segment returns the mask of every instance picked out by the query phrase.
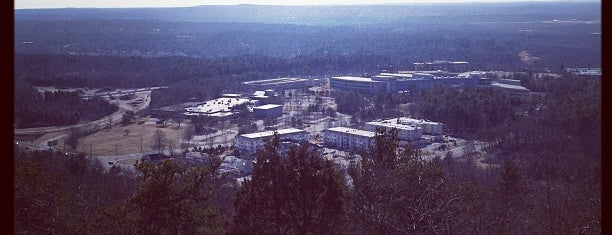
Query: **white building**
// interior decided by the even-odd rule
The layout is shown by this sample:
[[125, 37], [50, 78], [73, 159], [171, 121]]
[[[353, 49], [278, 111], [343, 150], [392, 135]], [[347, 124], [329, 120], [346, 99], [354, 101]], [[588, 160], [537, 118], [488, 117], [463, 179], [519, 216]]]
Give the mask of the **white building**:
[[269, 131], [246, 134], [241, 135], [234, 138], [234, 147], [242, 153], [249, 154], [254, 154], [257, 150], [263, 149], [265, 141], [274, 137], [275, 133], [279, 135], [281, 140], [290, 140], [298, 142], [307, 142], [309, 138], [309, 133], [303, 130], [294, 128], [289, 128], [273, 131]]
[[254, 115], [260, 117], [278, 117], [282, 116], [283, 112], [283, 106], [275, 104], [265, 104], [267, 105], [258, 106], [254, 107], [253, 110]]
[[291, 89], [298, 89], [307, 88], [311, 86], [311, 82], [309, 79], [301, 78], [276, 78], [274, 79], [270, 79], [251, 81], [243, 82], [243, 84], [255, 89], [273, 89], [281, 91]]
[[499, 83], [493, 83], [492, 82], [491, 87], [498, 89], [510, 95], [518, 96], [527, 97], [531, 95], [531, 91], [528, 89], [524, 87], [519, 85], [514, 85], [505, 83], [501, 83], [497, 82]]
[[351, 150], [355, 151], [366, 150], [371, 149], [375, 143], [375, 138], [374, 140], [375, 133], [370, 131], [361, 130], [344, 127], [336, 127], [332, 128], [326, 129], [321, 132], [323, 137], [324, 144], [329, 147], [344, 150]]
[[397, 119], [389, 119], [391, 120], [386, 120], [367, 122], [365, 125], [365, 129], [369, 131], [376, 132], [378, 128], [383, 128], [384, 131], [387, 132], [391, 131], [393, 129], [397, 129], [398, 139], [403, 140], [409, 141], [421, 138], [422, 134], [422, 128], [416, 125], [417, 124], [401, 123], [397, 122]]
[[232, 109], [234, 107], [243, 104], [247, 104], [251, 103], [251, 99], [237, 98], [232, 98], [224, 97], [210, 100], [200, 105], [193, 107], [189, 107], [185, 109], [185, 115], [202, 115], [219, 117], [223, 117], [228, 116], [233, 114]]
[[422, 138], [422, 134], [441, 135], [443, 132], [443, 124], [441, 123], [403, 117], [399, 117], [401, 118], [396, 118], [384, 120], [369, 122], [365, 125], [366, 129], [372, 131], [376, 131], [376, 129], [380, 127], [387, 131], [391, 130], [393, 128], [397, 129], [398, 133], [398, 139], [403, 140], [410, 141]]

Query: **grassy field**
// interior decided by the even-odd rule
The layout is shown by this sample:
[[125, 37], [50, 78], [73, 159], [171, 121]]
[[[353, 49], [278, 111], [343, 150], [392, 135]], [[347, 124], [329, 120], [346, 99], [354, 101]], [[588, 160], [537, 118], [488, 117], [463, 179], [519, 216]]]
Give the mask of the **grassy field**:
[[155, 130], [161, 130], [165, 133], [168, 140], [174, 143], [175, 148], [180, 147], [180, 138], [183, 132], [191, 123], [181, 123], [180, 129], [176, 123], [164, 128], [158, 127], [154, 124], [132, 124], [125, 126], [118, 125], [114, 126], [110, 129], [103, 130], [87, 136], [80, 138], [78, 142], [78, 151], [82, 151], [83, 145], [88, 155], [91, 152], [93, 156], [108, 155], [115, 155], [115, 150], [120, 155], [141, 152], [142, 145], [142, 152], [148, 152], [152, 151], [152, 141]]

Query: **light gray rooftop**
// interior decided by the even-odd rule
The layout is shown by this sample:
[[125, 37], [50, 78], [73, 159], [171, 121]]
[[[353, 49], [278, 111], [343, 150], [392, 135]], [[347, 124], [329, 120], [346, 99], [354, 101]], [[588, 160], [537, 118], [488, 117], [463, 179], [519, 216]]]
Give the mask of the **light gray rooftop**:
[[526, 91], [530, 91], [530, 90], [522, 86], [516, 85], [507, 84], [501, 83], [492, 83], [491, 86], [496, 87], [498, 87], [506, 89], [519, 90]]
[[274, 108], [281, 107], [281, 105], [275, 104], [265, 104], [267, 105], [257, 106], [253, 108], [256, 109], [270, 109]]
[[350, 128], [344, 127], [332, 127], [334, 128], [329, 128], [325, 130], [327, 131], [338, 132], [343, 133], [361, 136], [368, 137], [373, 137], [377, 134], [374, 132], [368, 131]]
[[344, 76], [339, 76], [337, 77], [332, 77], [332, 78], [341, 80], [354, 81], [368, 82], [372, 82], [373, 80], [370, 78], [362, 77]]
[[243, 137], [252, 139], [273, 136], [275, 132], [279, 134], [279, 135], [292, 134], [304, 132], [307, 132], [305, 131], [300, 129], [292, 128], [288, 128], [286, 129], [282, 129], [274, 131], [268, 131], [253, 133], [240, 135]]

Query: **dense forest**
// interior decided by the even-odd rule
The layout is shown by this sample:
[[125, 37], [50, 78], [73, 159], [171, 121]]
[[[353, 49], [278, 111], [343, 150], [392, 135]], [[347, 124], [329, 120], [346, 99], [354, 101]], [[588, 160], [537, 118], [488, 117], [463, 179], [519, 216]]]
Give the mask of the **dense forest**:
[[20, 81], [16, 81], [15, 85], [14, 124], [15, 128], [23, 128], [47, 126], [56, 126], [76, 124], [82, 122], [97, 120], [113, 113], [118, 110], [117, 106], [109, 103], [101, 97], [95, 97], [88, 100], [82, 99], [77, 92], [66, 92], [62, 91], [41, 93], [27, 83]]
[[598, 34], [601, 30], [601, 23], [570, 22], [552, 23], [455, 23], [450, 18], [448, 22], [430, 24], [426, 22], [412, 21], [400, 24], [365, 26], [325, 26], [275, 25], [252, 23], [221, 23], [175, 22], [140, 20], [81, 20], [59, 21], [16, 21], [15, 49], [17, 53], [39, 54], [104, 55], [156, 57], [172, 56], [210, 58], [240, 56], [253, 54], [284, 58], [307, 57], [325, 57], [341, 55], [363, 57], [383, 57], [396, 66], [406, 67], [415, 62], [432, 61], [438, 59], [471, 61], [475, 66], [507, 69], [525, 66], [517, 56], [523, 50], [539, 58], [538, 63], [549, 68], [557, 68], [561, 65], [577, 67], [584, 66], [598, 67], [600, 63], [601, 38]]
[[599, 67], [601, 56], [601, 4], [594, 2], [553, 2], [549, 3], [429, 4], [358, 6], [205, 6], [184, 8], [110, 9], [44, 9], [16, 10], [15, 35], [15, 49], [17, 53], [40, 54], [105, 55], [157, 57], [174, 56], [204, 58], [230, 57], [254, 54], [283, 58], [307, 57], [314, 58], [345, 56], [366, 58], [383, 57], [378, 63], [382, 65], [393, 64], [394, 68], [405, 69], [413, 63], [439, 59], [465, 60], [484, 67], [510, 69], [524, 66], [518, 58], [518, 53], [526, 51], [539, 59], [538, 63], [549, 68], [557, 68], [561, 65], [573, 67], [586, 66]]
[[469, 3], [455, 4], [433, 3], [403, 4], [351, 5], [290, 6], [276, 5], [252, 5], [248, 4], [234, 5], [207, 5], [192, 7], [170, 8], [117, 8], [111, 9], [89, 8], [39, 9], [19, 9], [15, 11], [16, 20], [63, 20], [86, 19], [120, 19], [125, 20], [150, 19], [174, 22], [227, 22], [281, 24], [318, 25], [375, 25], [415, 21], [423, 21], [429, 23], [436, 23], [452, 21], [510, 22], [515, 22], [527, 19], [535, 21], [542, 21], [556, 18], [560, 20], [565, 19], [590, 20], [599, 18], [601, 6], [599, 2], [590, 1], [560, 2], [542, 2], [482, 3]]

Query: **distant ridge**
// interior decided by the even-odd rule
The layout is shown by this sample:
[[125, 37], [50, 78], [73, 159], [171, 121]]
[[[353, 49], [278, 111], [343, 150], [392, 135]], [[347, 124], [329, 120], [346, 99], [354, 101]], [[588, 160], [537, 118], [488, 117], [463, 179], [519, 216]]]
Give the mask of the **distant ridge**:
[[526, 16], [540, 18], [540, 20], [550, 20], [550, 16], [566, 16], [570, 18], [582, 17], [586, 15], [596, 18], [601, 18], [601, 4], [597, 2], [514, 2], [510, 3], [476, 3], [454, 4], [445, 3], [411, 4], [346, 5], [314, 5], [306, 6], [258, 5], [251, 4], [229, 5], [203, 5], [191, 7], [149, 8], [59, 8], [37, 9], [15, 9], [15, 20], [63, 20], [86, 19], [145, 19], [169, 21], [198, 22], [241, 22], [285, 24], [324, 25], [375, 24], [395, 22], [416, 17], [447, 16], [458, 17], [462, 16], [469, 17], [475, 14], [504, 17], [509, 16]]

